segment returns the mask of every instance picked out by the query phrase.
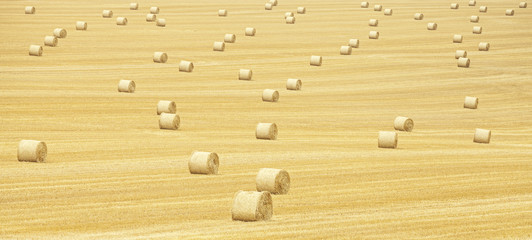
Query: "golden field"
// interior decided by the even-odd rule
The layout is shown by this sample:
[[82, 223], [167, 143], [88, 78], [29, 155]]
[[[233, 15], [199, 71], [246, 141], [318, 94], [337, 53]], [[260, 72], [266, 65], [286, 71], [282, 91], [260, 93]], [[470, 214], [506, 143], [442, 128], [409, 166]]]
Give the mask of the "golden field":
[[[474, 8], [461, 0], [459, 10], [450, 9], [451, 1], [382, 0], [377, 3], [394, 10], [392, 17], [373, 10], [374, 1], [368, 9], [360, 8], [360, 1], [281, 0], [272, 11], [263, 10], [266, 0], [138, 1], [140, 10], [129, 10], [130, 1], [18, 1], [0, 0], [0, 239], [196, 239], [319, 238], [384, 239], [532, 239], [532, 8], [518, 8], [519, 0], [479, 0]], [[273, 195], [274, 218], [261, 222], [231, 221], [232, 196], [239, 190], [254, 190], [257, 171], [263, 167], [282, 168], [291, 174], [291, 189], [287, 195]], [[220, 157], [219, 175], [191, 175], [188, 170], [189, 157], [194, 150], [216, 152]], [[395, 116], [408, 116], [415, 121], [414, 132], [399, 132], [398, 149], [377, 148], [378, 131], [392, 131]], [[23, 139], [41, 140], [48, 145], [47, 163], [17, 162], [17, 143]], [[175, 100], [182, 125], [177, 131], [159, 130], [155, 104], [160, 100]], [[43, 57], [28, 56], [30, 44], [43, 45], [43, 39], [59, 26], [69, 33], [56, 47], [44, 47]], [[275, 122], [279, 127], [278, 141], [255, 140], [255, 125], [260, 122]], [[167, 19], [164, 29], [144, 20], [150, 6], [161, 7], [157, 17]], [[491, 144], [472, 143], [476, 127], [492, 130]], [[212, 51], [213, 41], [222, 41], [225, 33], [236, 33], [236, 43], [228, 43], [224, 52]], [[135, 80], [138, 89], [132, 94], [116, 92], [119, 79]], [[471, 68], [458, 68], [454, 54], [457, 49], [467, 50]], [[261, 95], [265, 88], [277, 89], [281, 95], [278, 103], [262, 102]], [[285, 24], [284, 12], [295, 11], [298, 6], [306, 6], [307, 14], [296, 14], [296, 24]], [[353, 37], [361, 40], [351, 55], [339, 55], [339, 49]], [[302, 91], [287, 91], [285, 85], [287, 78], [300, 78], [303, 82]], [[462, 108], [465, 95], [480, 98], [478, 110]], [[192, 73], [178, 72], [180, 60], [192, 61], [196, 67]], [[154, 63], [151, 58], [156, 50], [168, 53], [168, 63]], [[253, 69], [253, 81], [237, 80], [240, 68]], [[311, 54], [323, 56], [322, 67], [308, 65]], [[87, 21], [88, 31], [75, 31], [75, 21]], [[244, 37], [245, 27], [257, 28], [256, 37]], [[478, 42], [490, 42], [490, 51], [478, 51]], [[378, 40], [367, 39], [370, 29], [381, 32]], [[35, 15], [24, 15], [24, 6], [36, 6]], [[128, 17], [127, 26], [117, 26], [115, 17]], [[104, 8], [114, 11], [113, 18], [101, 18]], [[453, 34], [463, 34], [463, 43], [452, 43]], [[437, 31], [427, 31], [429, 21], [439, 24]], [[228, 17], [217, 17], [218, 9], [228, 9]], [[469, 23], [470, 15], [480, 15], [480, 23]], [[472, 26], [483, 26], [482, 34], [472, 34]], [[378, 27], [367, 26], [370, 18], [379, 19]], [[419, 11], [426, 16], [419, 22], [412, 18]], [[505, 9], [515, 9], [515, 16], [505, 16]], [[478, 13], [481, 5], [488, 6], [488, 13]]]

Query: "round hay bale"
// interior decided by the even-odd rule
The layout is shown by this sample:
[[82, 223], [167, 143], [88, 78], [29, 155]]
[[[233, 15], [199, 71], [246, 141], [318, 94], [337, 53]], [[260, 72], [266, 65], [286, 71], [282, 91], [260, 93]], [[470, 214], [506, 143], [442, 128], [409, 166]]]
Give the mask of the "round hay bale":
[[113, 11], [111, 10], [103, 10], [102, 15], [103, 18], [112, 18], [113, 15]]
[[146, 21], [148, 22], [152, 22], [156, 21], [156, 15], [154, 14], [147, 14], [146, 17]]
[[294, 18], [296, 17], [288, 17], [285, 19], [285, 23], [288, 24], [294, 24], [296, 19]]
[[382, 5], [374, 5], [374, 11], [382, 11]]
[[277, 102], [279, 98], [279, 92], [275, 90], [269, 89], [264, 89], [262, 95], [262, 100], [266, 102]]
[[287, 80], [286, 87], [287, 90], [301, 90], [302, 85], [302, 81], [299, 79], [295, 79], [291, 78]]
[[294, 17], [294, 13], [292, 12], [285, 12], [285, 18], [290, 17]]
[[298, 7], [297, 9], [297, 13], [300, 14], [306, 14], [306, 8], [304, 7]]
[[42, 46], [36, 45], [30, 45], [29, 51], [29, 55], [32, 56], [42, 56], [43, 50]]
[[480, 6], [479, 11], [479, 12], [486, 13], [488, 9], [487, 6]]
[[458, 57], [458, 67], [467, 68], [469, 68], [470, 64], [470, 60], [469, 59], [464, 57], [460, 57], [459, 59]]
[[180, 124], [180, 118], [177, 114], [165, 113], [161, 113], [160, 115], [159, 124], [159, 128], [162, 129], [176, 130], [179, 128]]
[[476, 0], [470, 0], [468, 4], [470, 6], [476, 6]]
[[136, 85], [134, 81], [130, 80], [120, 80], [118, 86], [118, 92], [133, 93], [134, 93], [135, 89], [136, 89]]
[[490, 44], [486, 42], [480, 42], [479, 45], [478, 49], [480, 50], [478, 51], [489, 51], [490, 48]]
[[159, 63], [166, 63], [168, 58], [167, 54], [164, 52], [154, 52], [153, 59], [154, 62]]
[[239, 74], [239, 80], [251, 80], [252, 78], [252, 70], [248, 69], [240, 69]]
[[368, 8], [369, 6], [369, 2], [361, 2], [361, 8]]
[[450, 7], [452, 9], [458, 9], [459, 8], [459, 4], [457, 3], [452, 3]]
[[370, 19], [368, 25], [371, 26], [375, 27], [378, 26], [378, 20], [376, 19]]
[[359, 46], [359, 40], [357, 39], [350, 39], [348, 45], [352, 47], [353, 48], [358, 48]]
[[369, 39], [378, 39], [380, 34], [379, 33], [378, 31], [370, 31], [369, 34]]
[[127, 25], [128, 21], [126, 17], [117, 17], [116, 22], [117, 25]]
[[259, 123], [256, 128], [256, 138], [259, 139], [271, 140], [275, 140], [277, 139], [278, 131], [277, 125], [274, 123]]
[[227, 15], [227, 10], [223, 9], [220, 9], [218, 12], [218, 16], [221, 17], [226, 17]]
[[271, 6], [277, 6], [278, 5], [278, 1], [276, 0], [270, 0], [269, 3], [273, 5]]
[[427, 25], [427, 29], [430, 30], [437, 30], [437, 23], [428, 23]]
[[53, 36], [45, 36], [44, 40], [44, 44], [45, 46], [49, 46], [53, 47], [57, 46], [58, 42], [58, 41], [57, 37]]
[[477, 97], [472, 97], [466, 96], [464, 102], [464, 108], [473, 109], [477, 109], [477, 108], [479, 101]]
[[512, 9], [507, 9], [505, 13], [506, 16], [514, 16], [514, 10]]
[[266, 3], [265, 6], [265, 10], [272, 10], [273, 9], [273, 5], [270, 3]]
[[414, 15], [414, 19], [417, 20], [423, 20], [424, 16], [423, 13], [417, 13]]
[[130, 3], [130, 10], [138, 10], [138, 8], [139, 4], [137, 3]]
[[394, 129], [396, 130], [410, 132], [413, 130], [414, 124], [413, 120], [407, 117], [403, 117], [399, 116], [395, 118], [394, 123]]
[[290, 177], [287, 171], [280, 169], [267, 168], [263, 168], [259, 170], [259, 171], [256, 177], [256, 190], [260, 192], [265, 191], [269, 192], [273, 194], [287, 194], [290, 188]]
[[225, 34], [224, 38], [224, 42], [229, 43], [234, 43], [236, 40], [236, 35], [234, 34]]
[[214, 42], [213, 49], [213, 51], [224, 51], [225, 47], [225, 43], [223, 42]]
[[197, 152], [197, 151], [192, 154], [188, 164], [190, 173], [193, 174], [204, 174], [209, 175], [218, 173], [219, 163], [219, 158], [217, 154], [213, 152]]
[[310, 61], [310, 65], [313, 66], [321, 66], [322, 62], [322, 57], [320, 56], [311, 56]]
[[398, 136], [396, 132], [384, 131], [379, 131], [378, 142], [378, 147], [381, 148], [396, 148], [397, 146], [398, 140]]
[[238, 191], [235, 195], [231, 211], [232, 215], [232, 220], [247, 221], [263, 221], [271, 219], [273, 212], [273, 205], [271, 196], [270, 192]]
[[87, 30], [87, 23], [83, 21], [77, 21], [76, 24], [76, 30]]
[[463, 50], [457, 50], [455, 53], [455, 59], [464, 58], [468, 57], [467, 56], [467, 51]]
[[158, 8], [160, 7], [151, 7], [150, 9], [150, 13], [153, 14], [159, 14], [160, 9]]
[[520, 8], [527, 8], [527, 2], [520, 2], [519, 7]]
[[47, 146], [45, 142], [33, 140], [22, 140], [19, 142], [17, 154], [18, 161], [31, 162], [39, 162], [41, 163], [46, 161], [47, 153]]
[[165, 27], [166, 25], [166, 20], [164, 19], [160, 19], [160, 18], [156, 20], [156, 26], [161, 27]]
[[180, 61], [179, 67], [179, 71], [182, 72], [192, 72], [194, 68], [194, 66], [192, 62], [188, 61], [181, 60], [183, 61]]
[[351, 46], [341, 46], [340, 53], [342, 55], [351, 55], [352, 51], [352, 50]]
[[55, 37], [60, 38], [66, 38], [67, 34], [67, 33], [66, 29], [61, 28], [58, 28], [54, 29], [53, 33]]
[[463, 39], [463, 36], [461, 35], [455, 34], [453, 37], [453, 43], [462, 43]]
[[391, 9], [384, 9], [384, 15], [389, 16], [391, 16], [393, 14], [393, 10]]
[[256, 29], [251, 27], [247, 27], [245, 30], [245, 36], [255, 36], [256, 32]]
[[474, 139], [473, 141], [476, 143], [481, 143], [490, 144], [491, 132], [490, 130], [483, 129], [479, 129], [477, 128], [475, 132]]
[[479, 22], [479, 16], [474, 15], [470, 17], [470, 22], [476, 23]]
[[473, 34], [481, 34], [482, 32], [482, 27], [480, 26], [474, 26], [473, 29]]
[[160, 100], [157, 105], [157, 115], [159, 115], [163, 113], [168, 113], [175, 114], [176, 112], [176, 104], [174, 101]]
[[26, 6], [25, 9], [25, 14], [35, 14], [35, 7], [31, 6]]

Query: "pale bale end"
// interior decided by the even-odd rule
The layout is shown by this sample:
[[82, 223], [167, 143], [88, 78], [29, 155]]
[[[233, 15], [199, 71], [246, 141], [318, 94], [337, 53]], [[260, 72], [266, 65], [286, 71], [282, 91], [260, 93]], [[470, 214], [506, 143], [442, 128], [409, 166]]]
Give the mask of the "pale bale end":
[[18, 161], [31, 162], [41, 162], [41, 163], [46, 161], [47, 153], [47, 146], [45, 142], [33, 140], [22, 140], [19, 142], [17, 154]]
[[384, 15], [389, 16], [391, 16], [393, 14], [393, 10], [391, 9], [385, 9], [384, 11]]
[[486, 144], [490, 143], [491, 133], [491, 131], [490, 130], [482, 129], [476, 129], [473, 142], [474, 141], [476, 143], [486, 143]]
[[482, 32], [482, 27], [480, 26], [474, 26], [472, 31], [474, 35], [475, 34], [481, 34]]
[[42, 46], [36, 45], [30, 45], [29, 51], [29, 55], [32, 56], [42, 56], [43, 50]]
[[53, 47], [57, 46], [58, 42], [58, 41], [57, 37], [53, 36], [46, 36], [44, 39], [44, 44], [45, 46], [49, 46]]
[[527, 8], [527, 2], [520, 2], [519, 7], [520, 8]]
[[382, 9], [382, 5], [374, 5], [374, 11], [381, 11]]
[[83, 21], [77, 21], [76, 24], [76, 30], [87, 30], [87, 23]]
[[470, 17], [470, 22], [476, 23], [479, 22], [479, 16], [474, 15]]
[[147, 14], [146, 17], [146, 21], [148, 22], [152, 22], [156, 21], [156, 15], [154, 14]]
[[269, 89], [265, 89], [262, 94], [262, 100], [266, 102], [277, 102], [279, 98], [279, 92], [275, 90]]
[[61, 28], [55, 28], [53, 32], [54, 36], [56, 36], [58, 38], [66, 38], [67, 34], [67, 31], [65, 29]]
[[35, 7], [31, 6], [26, 6], [25, 9], [25, 14], [35, 14]]
[[378, 142], [378, 147], [381, 148], [397, 148], [398, 136], [396, 132], [383, 131], [379, 131]]
[[213, 51], [224, 51], [225, 47], [225, 43], [223, 42], [214, 42], [213, 47]]
[[378, 20], [376, 19], [370, 19], [368, 25], [370, 26], [374, 26], [374, 27], [378, 26]]
[[467, 56], [467, 51], [463, 50], [457, 50], [455, 53], [455, 59], [464, 58], [468, 57]]
[[340, 54], [343, 55], [351, 55], [352, 51], [352, 50], [351, 46], [341, 46], [340, 50]]
[[192, 72], [194, 68], [194, 66], [192, 62], [188, 61], [181, 60], [183, 61], [180, 61], [179, 67], [179, 71], [182, 72]]
[[135, 89], [136, 89], [136, 85], [134, 81], [130, 80], [120, 80], [118, 86], [118, 92], [133, 93], [134, 93]]
[[369, 6], [369, 2], [361, 2], [361, 8], [368, 8]]
[[369, 39], [378, 39], [380, 34], [379, 33], [378, 31], [370, 31], [369, 34]]
[[302, 81], [299, 79], [295, 79], [291, 78], [287, 80], [286, 87], [287, 90], [301, 90], [302, 85]]
[[403, 117], [399, 116], [400, 117], [396, 117], [394, 121], [394, 128], [395, 130], [411, 132], [413, 130], [414, 124], [413, 120], [407, 117]]
[[265, 10], [272, 10], [273, 9], [273, 5], [270, 3], [266, 3], [265, 6]]
[[437, 23], [428, 23], [427, 25], [427, 29], [430, 30], [437, 30]]
[[271, 6], [277, 6], [278, 5], [278, 1], [276, 0], [270, 0], [269, 3], [273, 5]]
[[476, 0], [470, 0], [468, 4], [470, 6], [475, 6], [476, 4]]
[[156, 26], [161, 27], [165, 27], [166, 25], [166, 20], [164, 19], [157, 19], [156, 22]]
[[353, 48], [358, 48], [359, 46], [359, 40], [357, 39], [350, 39], [348, 45], [352, 47]]
[[459, 8], [459, 4], [457, 3], [452, 3], [450, 7], [452, 9], [458, 9]]
[[255, 36], [256, 32], [256, 29], [251, 27], [249, 27], [245, 29], [245, 36]]
[[252, 78], [252, 70], [248, 69], [240, 69], [239, 74], [239, 80], [251, 80]]
[[232, 215], [232, 220], [247, 221], [263, 221], [271, 219], [273, 212], [273, 206], [271, 194], [270, 192], [238, 191], [235, 195], [231, 211]]
[[478, 51], [489, 51], [490, 48], [490, 44], [486, 42], [480, 42], [479, 45], [478, 49], [480, 50]]
[[236, 35], [234, 34], [225, 34], [224, 38], [224, 42], [229, 43], [234, 43], [236, 40]]
[[486, 13], [488, 9], [487, 6], [480, 6], [479, 11], [479, 12]]
[[209, 175], [218, 173], [219, 163], [219, 158], [217, 154], [213, 152], [194, 152], [191, 157], [188, 164], [190, 173], [193, 174], [204, 174]]
[[113, 15], [113, 11], [111, 10], [103, 10], [102, 15], [103, 18], [112, 18]]
[[126, 17], [117, 17], [116, 22], [117, 25], [127, 25], [128, 21]]
[[296, 17], [286, 17], [285, 22], [287, 24], [294, 24], [296, 19], [294, 18]]
[[423, 20], [424, 16], [423, 13], [417, 13], [414, 15], [414, 19], [417, 20]]
[[137, 3], [130, 3], [130, 10], [138, 10], [138, 8], [139, 4]]
[[223, 9], [219, 9], [221, 10], [218, 10], [218, 16], [221, 17], [226, 17], [227, 15], [227, 10]]
[[304, 7], [298, 7], [297, 9], [297, 13], [300, 14], [306, 14], [306, 8]]
[[285, 12], [285, 18], [290, 17], [294, 17], [294, 13], [292, 12]]
[[470, 64], [470, 60], [469, 59], [464, 57], [459, 57], [457, 63], [458, 67], [467, 68], [469, 68]]
[[176, 103], [173, 101], [162, 100], [158, 102], [157, 107], [157, 115], [159, 115], [163, 113], [168, 113], [175, 114], [176, 112]]
[[161, 113], [160, 115], [159, 124], [159, 128], [162, 129], [176, 130], [179, 128], [180, 124], [180, 118], [177, 114], [165, 113]]
[[507, 9], [505, 13], [506, 16], [514, 16], [514, 10], [512, 9]]
[[310, 61], [310, 65], [313, 66], [321, 66], [322, 64], [322, 57], [320, 56], [311, 56]]
[[290, 187], [290, 177], [287, 171], [280, 169], [267, 168], [263, 168], [259, 170], [259, 171], [256, 177], [256, 187], [257, 191], [262, 192], [260, 191], [265, 191], [269, 192], [273, 194], [288, 194]]
[[168, 57], [166, 53], [164, 52], [154, 52], [153, 59], [154, 62], [159, 63], [166, 63], [168, 59]]
[[453, 37], [453, 43], [462, 43], [463, 39], [463, 36], [461, 35], [455, 34]]
[[464, 102], [464, 108], [473, 109], [477, 109], [479, 101], [477, 97], [472, 97], [466, 96]]
[[151, 7], [150, 9], [150, 13], [153, 14], [159, 14], [160, 9], [158, 8], [160, 7]]
[[275, 140], [277, 139], [278, 131], [277, 125], [274, 123], [259, 123], [256, 128], [256, 138], [258, 139], [271, 140]]

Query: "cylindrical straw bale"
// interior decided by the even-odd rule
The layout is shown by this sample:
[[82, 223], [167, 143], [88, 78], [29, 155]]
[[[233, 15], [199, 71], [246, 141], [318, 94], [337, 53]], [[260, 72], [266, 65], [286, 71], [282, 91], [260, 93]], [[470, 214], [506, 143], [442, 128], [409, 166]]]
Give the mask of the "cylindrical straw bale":
[[470, 22], [476, 23], [479, 22], [479, 16], [474, 15], [470, 17]]
[[295, 79], [291, 78], [287, 80], [286, 87], [287, 90], [301, 90], [302, 85], [302, 81], [299, 79]]
[[320, 56], [311, 56], [310, 61], [310, 65], [313, 66], [321, 66], [322, 62], [322, 57]]
[[150, 13], [153, 14], [159, 14], [160, 9], [158, 8], [160, 7], [151, 7], [150, 9]]
[[423, 20], [424, 16], [423, 13], [417, 13], [414, 15], [414, 19], [417, 20]]
[[396, 132], [384, 131], [379, 131], [378, 142], [378, 147], [381, 148], [397, 148], [398, 136]]
[[160, 18], [156, 20], [156, 26], [163, 27], [167, 26], [166, 25], [166, 20], [164, 19], [160, 19]]
[[214, 42], [213, 49], [215, 51], [224, 51], [225, 47], [225, 43], [223, 42]]
[[263, 168], [259, 170], [259, 171], [256, 177], [256, 187], [257, 191], [265, 191], [269, 192], [273, 194], [287, 194], [290, 188], [290, 177], [287, 171], [280, 169], [267, 168]]
[[53, 47], [57, 46], [58, 41], [57, 37], [53, 36], [46, 36], [44, 39], [44, 45]]
[[482, 27], [480, 26], [474, 26], [473, 29], [473, 34], [481, 34], [482, 32]]
[[472, 97], [466, 96], [464, 102], [464, 108], [473, 109], [477, 109], [479, 101], [477, 97]]
[[76, 30], [87, 30], [87, 23], [83, 21], [77, 21], [76, 24]]
[[163, 52], [154, 52], [153, 59], [154, 62], [159, 63], [166, 63], [166, 62], [168, 58], [167, 53]]
[[407, 117], [403, 117], [399, 116], [395, 118], [394, 123], [394, 128], [395, 130], [411, 132], [413, 130], [414, 124], [413, 120]]
[[179, 71], [184, 72], [192, 72], [194, 68], [194, 66], [192, 62], [188, 61], [186, 61], [182, 60], [179, 65]]
[[205, 174], [209, 175], [218, 173], [219, 163], [219, 158], [217, 154], [213, 152], [194, 152], [191, 157], [188, 164], [190, 173], [193, 174]]
[[479, 45], [479, 51], [489, 51], [490, 47], [490, 44], [486, 42], [480, 42]]
[[240, 69], [239, 74], [239, 80], [251, 80], [252, 78], [252, 70], [250, 69]]
[[278, 5], [278, 1], [276, 0], [271, 0], [268, 2], [272, 4], [272, 6], [277, 6]]
[[175, 114], [176, 112], [176, 103], [173, 101], [162, 100], [158, 102], [157, 107], [157, 115], [159, 115], [163, 113], [168, 113]]
[[480, 6], [479, 11], [480, 12], [486, 13], [488, 8], [486, 7], [488, 6]]
[[222, 17], [226, 17], [227, 15], [227, 10], [224, 9], [220, 9], [218, 12], [218, 16]]
[[154, 14], [150, 14], [152, 13], [146, 15], [146, 21], [148, 22], [152, 22], [156, 21], [156, 15]]
[[470, 64], [470, 60], [469, 59], [464, 57], [460, 57], [459, 59], [458, 57], [458, 67], [467, 68], [469, 68]]
[[236, 35], [234, 34], [225, 34], [224, 38], [224, 42], [229, 43], [234, 43], [236, 40]]
[[348, 45], [352, 47], [353, 48], [358, 48], [359, 46], [359, 40], [357, 39], [350, 39]]
[[467, 56], [467, 51], [463, 50], [457, 50], [455, 53], [455, 59], [464, 58], [468, 57]]
[[61, 28], [55, 28], [53, 32], [54, 36], [56, 36], [58, 38], [66, 38], [67, 34], [67, 31], [65, 29]]
[[127, 25], [128, 20], [127, 19], [126, 17], [117, 17], [116, 22], [117, 25]]
[[486, 143], [486, 144], [490, 143], [491, 133], [491, 131], [489, 130], [483, 129], [479, 129], [477, 128], [475, 132], [474, 138], [474, 142], [477, 143]]
[[112, 18], [113, 15], [113, 11], [111, 10], [103, 10], [102, 15], [103, 18]]
[[135, 89], [136, 89], [136, 85], [134, 81], [130, 80], [120, 80], [118, 86], [118, 92], [134, 93]]
[[259, 123], [256, 128], [256, 138], [259, 139], [271, 140], [275, 140], [277, 139], [278, 131], [277, 125], [274, 123]]
[[382, 5], [374, 5], [374, 11], [381, 11], [382, 9]]
[[391, 16], [393, 14], [393, 10], [391, 9], [384, 9], [384, 15]]
[[265, 89], [262, 94], [262, 100], [268, 102], [277, 102], [279, 98], [279, 92], [275, 90], [269, 89]]
[[159, 125], [160, 129], [165, 129], [176, 130], [179, 128], [180, 124], [180, 117], [176, 114], [166, 113], [162, 113], [160, 114]]
[[505, 13], [507, 17], [508, 16], [513, 16], [514, 14], [514, 10], [512, 9], [507, 9]]
[[130, 10], [138, 10], [138, 8], [139, 4], [137, 3], [130, 3]]
[[437, 23], [428, 23], [427, 25], [427, 29], [430, 30], [437, 30]]
[[286, 17], [285, 21], [287, 25], [288, 24], [294, 24], [296, 19], [294, 18], [296, 17]]
[[47, 146], [45, 142], [33, 140], [21, 140], [19, 143], [17, 155], [18, 161], [35, 162], [44, 162], [46, 161], [47, 153]]
[[306, 12], [306, 8], [304, 7], [298, 7], [297, 9], [297, 13], [300, 14], [305, 14]]
[[273, 9], [273, 5], [270, 3], [266, 3], [265, 6], [265, 10], [272, 10]]
[[271, 192], [238, 191], [235, 195], [231, 211], [232, 215], [232, 220], [247, 221], [263, 221], [271, 219], [273, 212], [273, 205], [271, 196]]
[[352, 51], [352, 50], [351, 46], [341, 46], [340, 53], [342, 55], [351, 55]]
[[245, 36], [255, 36], [256, 32], [256, 29], [251, 27], [247, 27], [245, 30]]
[[285, 12], [285, 18], [290, 17], [294, 17], [294, 13], [292, 12]]
[[457, 3], [452, 3], [450, 7], [452, 9], [458, 9], [459, 8], [459, 4]]
[[30, 45], [29, 51], [29, 55], [32, 56], [42, 56], [43, 50], [42, 46], [36, 45]]
[[31, 6], [26, 6], [25, 9], [25, 14], [34, 14], [35, 12], [35, 7]]
[[468, 4], [470, 6], [475, 6], [476, 4], [476, 0], [470, 0]]
[[369, 2], [361, 2], [361, 8], [368, 8], [369, 6]]
[[376, 19], [370, 19], [368, 25], [371, 26], [376, 26], [374, 27], [378, 26], [378, 20]]
[[453, 37], [453, 43], [462, 43], [463, 39], [463, 36], [461, 35], [455, 34]]
[[527, 8], [527, 2], [520, 2], [519, 7], [520, 8]]
[[378, 31], [370, 31], [369, 34], [369, 39], [378, 39], [380, 34], [379, 33]]

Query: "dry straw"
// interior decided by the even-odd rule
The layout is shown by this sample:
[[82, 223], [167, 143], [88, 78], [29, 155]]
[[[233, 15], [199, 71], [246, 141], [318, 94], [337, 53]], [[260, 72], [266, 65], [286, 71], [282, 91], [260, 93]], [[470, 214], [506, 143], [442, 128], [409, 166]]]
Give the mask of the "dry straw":
[[133, 93], [134, 93], [135, 89], [136, 89], [136, 85], [134, 81], [130, 80], [120, 80], [118, 86], [118, 92]]
[[233, 220], [246, 221], [259, 221], [268, 220], [272, 218], [273, 212], [273, 207], [272, 198], [270, 192], [239, 191], [235, 195], [231, 211]]
[[382, 11], [382, 5], [374, 5], [374, 11]]
[[262, 95], [262, 100], [266, 102], [277, 102], [279, 98], [279, 92], [275, 90], [269, 89], [264, 89]]
[[297, 9], [297, 13], [300, 14], [306, 14], [306, 8], [304, 7], [298, 7]]
[[290, 17], [294, 17], [294, 13], [292, 12], [285, 12], [285, 18]]
[[42, 56], [43, 50], [42, 46], [36, 45], [30, 45], [29, 51], [29, 55], [32, 56]]
[[513, 16], [514, 14], [514, 10], [512, 9], [507, 9], [505, 13], [506, 16]]
[[393, 10], [391, 9], [385, 9], [384, 11], [384, 15], [389, 16], [391, 16], [393, 14]]
[[245, 30], [245, 36], [255, 36], [256, 32], [256, 29], [251, 27], [247, 27]]
[[369, 6], [369, 2], [361, 2], [361, 8], [368, 8]]
[[116, 22], [117, 25], [127, 25], [128, 21], [126, 17], [117, 17]]
[[430, 30], [437, 30], [437, 23], [428, 23], [427, 25], [427, 29]]
[[520, 2], [519, 7], [520, 8], [527, 8], [527, 2]]
[[479, 11], [479, 12], [486, 13], [488, 9], [487, 6], [480, 6]]
[[191, 157], [188, 164], [190, 173], [193, 174], [205, 174], [209, 175], [218, 173], [219, 163], [219, 158], [217, 154], [213, 152], [194, 152]]
[[154, 22], [156, 19], [156, 15], [154, 14], [150, 14], [152, 13], [146, 15], [146, 21], [149, 22]]
[[225, 47], [225, 43], [223, 42], [214, 42], [213, 47], [213, 51], [224, 51]]
[[378, 147], [381, 148], [397, 148], [398, 136], [396, 132], [383, 131], [379, 131], [378, 142]]
[[236, 35], [234, 34], [225, 34], [224, 38], [224, 42], [229, 43], [234, 43], [236, 40]]
[[483, 129], [479, 129], [477, 128], [475, 132], [474, 139], [473, 141], [476, 143], [486, 143], [486, 144], [490, 143], [491, 133], [491, 131], [489, 130]]
[[222, 17], [226, 17], [227, 15], [227, 10], [224, 9], [220, 9], [218, 12], [218, 16]]
[[239, 74], [239, 80], [251, 80], [252, 78], [252, 70], [250, 69], [240, 69]]
[[378, 26], [378, 20], [376, 19], [370, 19], [368, 25], [370, 26], [374, 26], [374, 27]]
[[470, 17], [470, 22], [476, 23], [479, 22], [479, 16], [474, 15]]
[[475, 34], [481, 34], [482, 32], [482, 27], [480, 26], [474, 26], [472, 31], [474, 35]]
[[417, 20], [423, 20], [424, 16], [424, 14], [422, 13], [417, 13], [414, 15], [414, 19]]
[[394, 123], [394, 128], [395, 130], [411, 132], [413, 130], [414, 124], [413, 120], [407, 117], [403, 117], [399, 116], [395, 118]]
[[102, 15], [103, 18], [112, 18], [113, 14], [113, 11], [109, 10], [103, 10]]
[[176, 130], [179, 128], [180, 124], [180, 118], [177, 114], [165, 113], [161, 113], [160, 115], [159, 124], [159, 128], [162, 129]]
[[455, 53], [455, 59], [464, 58], [468, 57], [467, 56], [467, 51], [463, 50], [457, 50]]
[[164, 19], [157, 19], [156, 22], [156, 26], [163, 27], [167, 26], [166, 25], [166, 20]]
[[460, 57], [459, 59], [458, 57], [458, 61], [457, 63], [458, 67], [467, 68], [469, 68], [470, 64], [470, 60], [469, 59], [464, 57]]
[[176, 112], [176, 104], [174, 101], [160, 100], [157, 105], [157, 115], [159, 115], [163, 113], [168, 113], [175, 114]]
[[273, 5], [270, 3], [266, 3], [265, 6], [265, 10], [272, 10], [273, 9]]
[[302, 85], [302, 81], [299, 79], [297, 79], [291, 78], [287, 80], [286, 87], [287, 90], [301, 90]]
[[311, 56], [310, 61], [310, 65], [313, 66], [321, 66], [322, 62], [322, 57], [320, 56]]
[[479, 101], [477, 97], [472, 97], [466, 96], [464, 102], [464, 108], [473, 109], [477, 109]]
[[489, 51], [490, 47], [490, 44], [486, 42], [480, 42], [478, 47], [479, 51]]
[[38, 141], [34, 140], [21, 140], [19, 143], [17, 154], [18, 161], [33, 162], [44, 162], [46, 161], [47, 153], [47, 146], [45, 142]]
[[269, 192], [273, 194], [287, 194], [290, 188], [290, 177], [287, 171], [280, 169], [267, 168], [263, 168], [259, 170], [259, 171], [256, 177], [256, 190], [260, 192], [261, 191], [265, 191]]
[[285, 21], [287, 25], [288, 24], [294, 24], [296, 19], [294, 18], [296, 17], [286, 17]]
[[269, 3], [273, 5], [271, 6], [277, 6], [278, 5], [278, 1], [276, 0], [270, 0]]
[[352, 47], [353, 48], [358, 48], [359, 46], [359, 40], [357, 39], [350, 39], [348, 45]]
[[451, 9], [458, 9], [459, 8], [459, 4], [457, 3], [452, 3], [450, 6]]
[[277, 125], [274, 123], [259, 123], [256, 128], [256, 138], [259, 139], [271, 140], [275, 140], [277, 139], [278, 131]]
[[153, 14], [159, 14], [160, 9], [157, 7], [151, 7], [150, 9], [150, 13]]
[[166, 63], [168, 59], [168, 57], [166, 53], [164, 52], [154, 52], [153, 59], [154, 62], [159, 63]]
[[44, 40], [44, 44], [45, 46], [49, 46], [53, 47], [57, 46], [58, 41], [57, 37], [53, 36], [45, 36]]
[[476, 4], [476, 0], [470, 0], [468, 4], [470, 6], [475, 6]]
[[455, 34], [453, 37], [453, 43], [462, 43], [463, 39], [463, 36], [461, 35]]
[[138, 10], [138, 8], [139, 4], [137, 3], [130, 3], [130, 10]]
[[35, 12], [35, 7], [31, 6], [26, 6], [25, 9], [25, 14], [34, 14]]
[[67, 31], [65, 29], [61, 28], [55, 28], [53, 32], [54, 36], [56, 36], [58, 38], [66, 38], [67, 34]]
[[180, 61], [179, 67], [179, 71], [182, 72], [192, 72], [194, 68], [194, 66], [192, 62], [188, 61], [181, 60], [183, 61]]
[[340, 50], [340, 54], [343, 55], [351, 55], [352, 51], [352, 50], [351, 46], [341, 46]]
[[378, 31], [370, 31], [369, 34], [369, 39], [378, 39], [380, 34], [379, 33]]
[[87, 23], [83, 21], [77, 21], [76, 24], [76, 30], [87, 30]]

